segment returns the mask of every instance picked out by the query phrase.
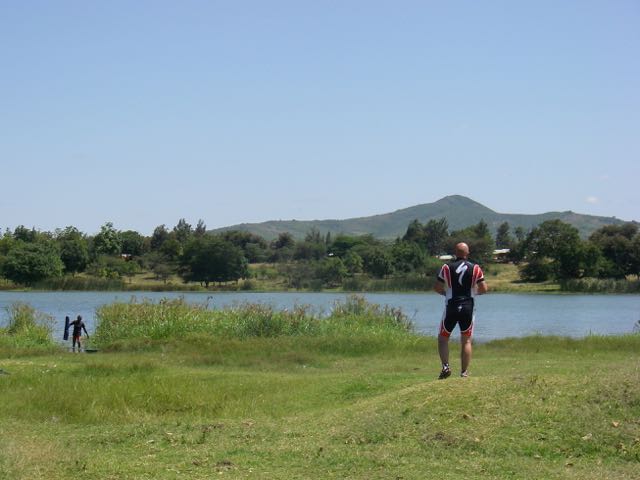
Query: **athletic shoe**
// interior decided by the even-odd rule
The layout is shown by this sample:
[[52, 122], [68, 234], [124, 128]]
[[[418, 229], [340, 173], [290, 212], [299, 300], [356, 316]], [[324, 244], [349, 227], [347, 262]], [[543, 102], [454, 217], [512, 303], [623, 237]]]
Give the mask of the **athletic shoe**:
[[444, 379], [448, 378], [451, 374], [451, 371], [449, 367], [443, 367], [443, 368], [438, 378], [439, 379]]
[[462, 371], [460, 375], [463, 378], [467, 378], [469, 376], [469, 372], [466, 370], [464, 371]]

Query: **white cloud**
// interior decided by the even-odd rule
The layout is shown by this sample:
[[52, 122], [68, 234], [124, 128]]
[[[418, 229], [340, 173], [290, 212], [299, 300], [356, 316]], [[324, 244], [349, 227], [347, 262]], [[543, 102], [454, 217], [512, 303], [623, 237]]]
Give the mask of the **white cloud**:
[[588, 196], [585, 200], [587, 203], [592, 204], [597, 204], [599, 203], [599, 199], [597, 197], [593, 196]]

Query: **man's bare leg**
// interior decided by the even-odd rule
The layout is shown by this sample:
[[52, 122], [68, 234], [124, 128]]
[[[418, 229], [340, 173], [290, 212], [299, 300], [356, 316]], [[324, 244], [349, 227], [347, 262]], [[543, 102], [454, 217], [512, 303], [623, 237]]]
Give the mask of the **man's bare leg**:
[[442, 369], [438, 379], [443, 379], [447, 378], [451, 375], [451, 371], [448, 364], [449, 358], [449, 338], [443, 335], [439, 335], [438, 340], [438, 349], [440, 357], [442, 364]]
[[467, 371], [471, 360], [472, 352], [472, 342], [470, 336], [461, 336], [461, 369], [462, 373]]
[[449, 361], [449, 338], [439, 334], [438, 339], [438, 349], [440, 358], [443, 365], [448, 365]]

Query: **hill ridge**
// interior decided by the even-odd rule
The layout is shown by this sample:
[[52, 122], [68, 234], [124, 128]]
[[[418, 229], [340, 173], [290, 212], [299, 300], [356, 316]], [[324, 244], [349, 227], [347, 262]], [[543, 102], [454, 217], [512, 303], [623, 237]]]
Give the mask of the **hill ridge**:
[[280, 233], [289, 232], [295, 239], [302, 239], [313, 227], [323, 235], [330, 234], [364, 235], [369, 234], [382, 239], [394, 239], [404, 234], [409, 223], [415, 220], [425, 223], [432, 219], [447, 218], [450, 230], [458, 230], [477, 223], [483, 219], [494, 232], [502, 222], [508, 222], [512, 230], [520, 226], [526, 231], [547, 220], [557, 219], [570, 224], [578, 229], [582, 237], [586, 237], [599, 228], [606, 225], [627, 223], [616, 218], [581, 214], [570, 211], [555, 211], [538, 214], [519, 214], [499, 213], [463, 195], [448, 195], [434, 202], [415, 205], [390, 212], [361, 217], [342, 219], [304, 220], [273, 220], [257, 223], [243, 223], [211, 230], [214, 234], [230, 230], [241, 230], [259, 235], [268, 240], [276, 239]]

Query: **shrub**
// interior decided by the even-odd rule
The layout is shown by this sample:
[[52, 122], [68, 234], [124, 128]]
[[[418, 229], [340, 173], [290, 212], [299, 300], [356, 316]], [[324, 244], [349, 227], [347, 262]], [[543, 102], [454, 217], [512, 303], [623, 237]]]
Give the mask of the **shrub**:
[[17, 302], [5, 308], [8, 315], [7, 327], [0, 329], [0, 347], [23, 348], [50, 349], [56, 346], [51, 336], [53, 325], [53, 318], [50, 316], [36, 310], [31, 306], [25, 303]]
[[548, 280], [551, 276], [552, 272], [552, 268], [550, 264], [538, 259], [534, 259], [520, 268], [520, 276], [522, 280], [529, 282], [542, 282]]

